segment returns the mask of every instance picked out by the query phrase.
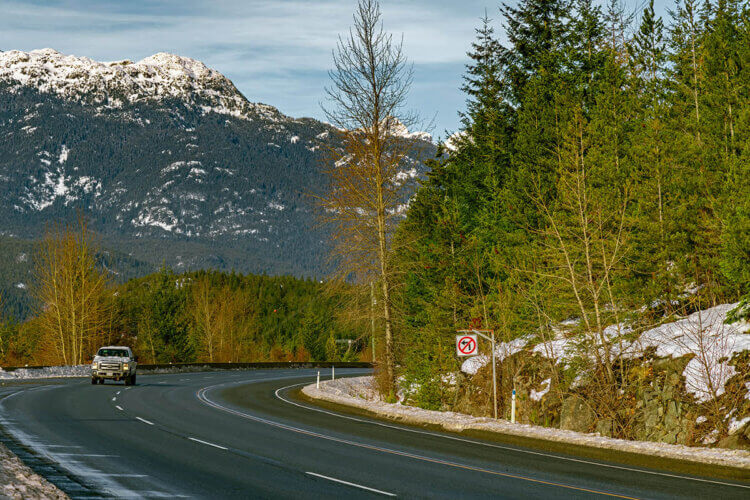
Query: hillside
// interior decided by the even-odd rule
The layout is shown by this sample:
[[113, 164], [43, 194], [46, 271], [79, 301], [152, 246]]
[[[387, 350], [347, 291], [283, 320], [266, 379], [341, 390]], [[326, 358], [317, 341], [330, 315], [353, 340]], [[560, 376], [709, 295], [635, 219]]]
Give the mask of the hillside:
[[[318, 226], [310, 196], [324, 187], [321, 148], [334, 137], [332, 126], [312, 119], [287, 117], [271, 105], [250, 103], [226, 77], [195, 60], [163, 53], [141, 60], [102, 63], [47, 50], [0, 52], [0, 208], [5, 215], [0, 234], [29, 240], [38, 238], [48, 223], [72, 218], [80, 210], [90, 219], [92, 228], [103, 237], [103, 245], [155, 266], [166, 264], [178, 270], [209, 268], [259, 273], [317, 276], [326, 273], [327, 234]], [[433, 155], [434, 147], [425, 141], [425, 155]], [[419, 161], [404, 167], [421, 171]]]
[[[0, 311], [0, 317], [8, 317], [18, 320], [25, 320], [29, 315], [33, 306], [30, 291], [34, 281], [34, 263], [37, 250], [36, 242], [14, 238], [0, 236], [0, 295], [3, 299], [3, 307]], [[128, 280], [154, 271], [155, 267], [148, 263], [140, 261], [121, 252], [109, 250], [104, 248], [97, 253], [97, 261], [100, 268], [106, 270], [109, 278], [115, 284], [124, 283]]]

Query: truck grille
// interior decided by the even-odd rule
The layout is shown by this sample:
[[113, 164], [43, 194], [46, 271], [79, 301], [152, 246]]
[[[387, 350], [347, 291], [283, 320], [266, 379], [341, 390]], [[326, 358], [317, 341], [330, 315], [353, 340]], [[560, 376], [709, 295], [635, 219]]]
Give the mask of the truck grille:
[[101, 362], [99, 366], [100, 371], [101, 370], [116, 371], [120, 370], [120, 363], [118, 362]]

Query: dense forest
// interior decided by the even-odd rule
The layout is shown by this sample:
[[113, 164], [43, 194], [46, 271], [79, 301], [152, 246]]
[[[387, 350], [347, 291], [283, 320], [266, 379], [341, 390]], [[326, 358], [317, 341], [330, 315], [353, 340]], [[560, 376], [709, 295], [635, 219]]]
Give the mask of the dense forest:
[[454, 330], [471, 326], [494, 330], [502, 341], [535, 334], [538, 341], [558, 338], [561, 324], [576, 325], [568, 334], [578, 340], [583, 355], [566, 369], [570, 379], [583, 372], [594, 374], [602, 414], [623, 408], [631, 379], [613, 352], [608, 326], [628, 325], [623, 332], [634, 335], [646, 328], [705, 307], [738, 301], [750, 291], [750, 8], [746, 2], [683, 0], [673, 6], [666, 22], [656, 14], [653, 0], [642, 11], [631, 14], [616, 0], [602, 6], [590, 0], [521, 0], [516, 6], [501, 5], [499, 22], [484, 18], [471, 49], [463, 87], [468, 100], [461, 127], [441, 156], [431, 162], [428, 177], [415, 195], [395, 237], [400, 251], [391, 257], [401, 277], [394, 302], [399, 311], [398, 358], [412, 402], [430, 408], [452, 408], [457, 396], [448, 374], [457, 372], [459, 364], [453, 343]]
[[60, 226], [34, 247], [28, 258], [33, 261], [25, 283], [32, 298], [30, 318], [20, 323], [9, 314], [0, 320], [0, 361], [1, 365], [78, 364], [86, 362], [99, 346], [108, 344], [129, 345], [139, 354], [141, 362], [152, 363], [344, 360], [348, 361], [369, 360], [371, 356], [362, 326], [345, 318], [338, 307], [345, 291], [330, 292], [322, 282], [285, 276], [274, 277], [212, 271], [177, 273], [165, 267], [155, 273], [118, 283], [112, 276], [84, 220], [81, 226]]

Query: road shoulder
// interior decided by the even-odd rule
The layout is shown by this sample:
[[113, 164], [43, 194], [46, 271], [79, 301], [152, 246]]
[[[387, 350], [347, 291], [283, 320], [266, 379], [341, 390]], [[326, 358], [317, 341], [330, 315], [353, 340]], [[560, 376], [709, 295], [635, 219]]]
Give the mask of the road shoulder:
[[379, 419], [419, 428], [449, 433], [522, 448], [597, 460], [612, 464], [645, 468], [704, 477], [750, 481], [750, 453], [730, 450], [703, 449], [657, 443], [642, 443], [527, 425], [513, 424], [507, 421], [473, 417], [466, 415], [426, 410], [400, 405], [371, 400], [366, 377], [360, 377], [321, 382], [320, 388], [316, 388], [316, 384], [309, 385], [296, 392], [296, 397], [309, 403], [339, 412]]
[[6, 447], [0, 442], [0, 496], [13, 499], [68, 499], [68, 496], [41, 476], [34, 472]]

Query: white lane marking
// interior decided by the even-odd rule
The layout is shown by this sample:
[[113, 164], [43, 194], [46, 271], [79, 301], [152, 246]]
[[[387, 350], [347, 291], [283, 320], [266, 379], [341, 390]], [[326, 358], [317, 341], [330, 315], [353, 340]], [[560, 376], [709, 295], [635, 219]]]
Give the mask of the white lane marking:
[[528, 450], [515, 448], [491, 443], [483, 442], [447, 435], [396, 426], [374, 421], [352, 417], [325, 410], [296, 403], [285, 398], [278, 393], [282, 390], [303, 385], [310, 385], [306, 383], [301, 383], [280, 388], [274, 392], [277, 398], [289, 404], [310, 410], [315, 411], [350, 420], [413, 433], [426, 435], [489, 447], [546, 457], [609, 468], [629, 471], [674, 478], [750, 489], [750, 486], [738, 484], [667, 473], [627, 467], [561, 456]]
[[84, 457], [119, 457], [118, 455], [102, 454], [96, 454], [76, 453], [57, 453], [58, 456], [64, 456], [73, 457], [77, 456]]
[[[138, 498], [143, 497], [119, 482], [79, 461], [67, 458], [52, 450], [46, 449], [57, 445], [44, 445], [38, 442], [35, 437], [25, 432], [18, 427], [9, 423], [5, 416], [7, 409], [6, 405], [9, 400], [25, 392], [37, 392], [23, 389], [3, 398], [0, 402], [0, 421], [8, 432], [16, 439], [32, 449], [37, 450], [41, 449], [44, 457], [56, 463], [72, 474], [79, 477], [91, 477], [98, 489], [107, 492], [117, 492], [117, 497], [126, 498]], [[65, 386], [45, 386], [51, 389]]]
[[97, 476], [114, 477], [137, 478], [143, 478], [148, 476], [144, 474], [135, 474], [115, 473], [93, 472], [88, 475]]
[[118, 396], [121, 392], [122, 391], [117, 391], [116, 393]]
[[188, 437], [188, 439], [192, 440], [192, 441], [200, 443], [220, 449], [224, 450], [228, 450], [228, 448], [212, 443], [195, 438], [191, 437]]
[[312, 472], [306, 472], [306, 474], [316, 477], [339, 483], [372, 492], [387, 496], [395, 497], [396, 495], [392, 493], [380, 490], [365, 486], [350, 482], [319, 474]]
[[[230, 382], [202, 388], [196, 392], [196, 397], [208, 405], [220, 410], [251, 420], [296, 433], [316, 438], [374, 451], [413, 459], [426, 462], [483, 473], [566, 489], [626, 499], [635, 500], [634, 498], [615, 493], [598, 490], [538, 479], [532, 477], [508, 473], [459, 463], [417, 454], [390, 448], [386, 448], [320, 433], [266, 419], [223, 406], [207, 398], [206, 392], [219, 387], [230, 385]], [[290, 387], [303, 384], [294, 384]], [[294, 377], [282, 377], [286, 378], [296, 378]]]
[[117, 405], [116, 404], [116, 408], [121, 411], [123, 411], [123, 408], [121, 406]]
[[136, 416], [135, 418], [140, 421], [153, 426], [154, 424], [154, 423], [140, 417]]

